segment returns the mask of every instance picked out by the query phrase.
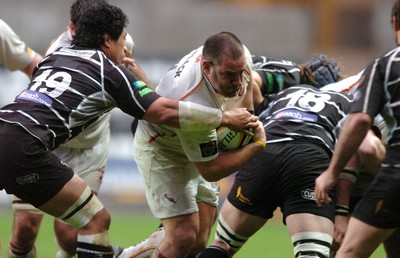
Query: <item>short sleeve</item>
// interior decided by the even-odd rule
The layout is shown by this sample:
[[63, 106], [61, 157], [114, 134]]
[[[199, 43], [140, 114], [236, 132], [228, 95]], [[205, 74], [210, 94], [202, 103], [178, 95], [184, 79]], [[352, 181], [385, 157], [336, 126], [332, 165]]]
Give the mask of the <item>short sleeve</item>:
[[32, 49], [26, 46], [26, 45], [4, 21], [0, 19], [0, 63], [4, 65], [8, 69], [12, 71], [22, 69], [29, 65], [29, 64], [33, 59], [36, 53]]

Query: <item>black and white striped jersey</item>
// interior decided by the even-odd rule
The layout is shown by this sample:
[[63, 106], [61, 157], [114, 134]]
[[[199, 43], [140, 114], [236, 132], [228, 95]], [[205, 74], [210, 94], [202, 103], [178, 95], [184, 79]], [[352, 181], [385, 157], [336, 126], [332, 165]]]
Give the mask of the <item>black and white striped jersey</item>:
[[269, 94], [273, 94], [277, 93], [282, 90], [290, 87], [295, 85], [299, 85], [303, 83], [303, 77], [301, 73], [300, 67], [295, 63], [291, 61], [268, 58], [264, 56], [256, 56], [252, 55], [253, 67], [253, 71], [257, 72], [260, 76], [262, 80], [262, 95], [265, 96]]
[[0, 120], [5, 122], [18, 124], [34, 136], [40, 139], [48, 149], [53, 149], [77, 135], [86, 127], [104, 113], [108, 112], [115, 107], [119, 107], [122, 111], [140, 119], [144, 114], [146, 110], [158, 97], [156, 93], [148, 88], [123, 66], [117, 66], [100, 51], [75, 47], [63, 47], [48, 55], [40, 62], [31, 82], [26, 90], [22, 91], [15, 99], [13, 103], [7, 105], [0, 110]]
[[368, 113], [373, 119], [376, 115], [381, 114], [387, 124], [389, 132], [387, 142], [388, 146], [388, 150], [392, 149], [393, 151], [388, 151], [384, 163], [389, 164], [396, 164], [400, 165], [400, 161], [399, 157], [400, 153], [400, 47], [396, 47], [368, 65], [361, 77], [360, 83], [355, 94], [355, 100], [351, 109], [351, 113], [359, 112]]
[[260, 114], [260, 118], [263, 123], [267, 137], [267, 145], [284, 141], [302, 141], [313, 142], [327, 149], [328, 152], [333, 153], [334, 146], [337, 140], [338, 131], [349, 111], [352, 100], [351, 96], [344, 93], [331, 91], [322, 91], [307, 85], [294, 86], [280, 92], [273, 97], [271, 102], [267, 109]]

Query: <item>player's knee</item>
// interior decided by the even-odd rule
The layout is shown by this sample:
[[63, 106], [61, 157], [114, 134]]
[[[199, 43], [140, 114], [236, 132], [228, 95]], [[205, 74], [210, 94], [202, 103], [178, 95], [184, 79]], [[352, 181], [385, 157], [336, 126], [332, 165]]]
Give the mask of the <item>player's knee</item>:
[[84, 228], [89, 231], [96, 232], [100, 232], [108, 230], [111, 220], [110, 216], [102, 204], [98, 199], [91, 191], [89, 187], [86, 187], [85, 191], [81, 195], [75, 203], [63, 214], [59, 218], [74, 227], [78, 229]]
[[160, 246], [160, 250], [162, 251], [166, 248], [170, 248], [174, 249], [177, 254], [178, 252], [180, 256], [188, 254], [192, 249], [195, 244], [197, 238], [198, 232], [198, 228], [194, 225], [189, 223], [179, 227], [165, 229], [165, 236]]
[[293, 235], [291, 239], [294, 247], [294, 251], [295, 257], [302, 258], [320, 257], [324, 257], [328, 258], [329, 256], [333, 238], [329, 234], [318, 232], [301, 232]]
[[33, 248], [39, 229], [42, 217], [42, 215], [35, 214], [33, 213], [20, 211], [14, 214], [14, 221], [12, 234], [10, 243], [17, 249], [30, 251]]
[[189, 252], [189, 250], [191, 250], [195, 244], [197, 236], [196, 232], [193, 230], [189, 230], [184, 233], [185, 234], [180, 234], [180, 236], [172, 238], [167, 238], [163, 241], [166, 241], [166, 244], [168, 244], [168, 241], [172, 246], [176, 246], [178, 247], [177, 250], [181, 250], [184, 252]]
[[[57, 258], [62, 257], [72, 257], [74, 256], [77, 245], [77, 229], [76, 229], [65, 223], [59, 220], [55, 220], [55, 222], [54, 226], [57, 244], [59, 245], [60, 249], [60, 256], [57, 256]], [[64, 253], [68, 255], [66, 256], [61, 256], [61, 254], [65, 254]]]
[[228, 249], [228, 253], [236, 253], [245, 243], [248, 239], [248, 237], [243, 236], [239, 234], [232, 230], [228, 224], [221, 215], [220, 215], [218, 219], [217, 229], [216, 230], [215, 237], [215, 241], [219, 241], [224, 243], [227, 245]]

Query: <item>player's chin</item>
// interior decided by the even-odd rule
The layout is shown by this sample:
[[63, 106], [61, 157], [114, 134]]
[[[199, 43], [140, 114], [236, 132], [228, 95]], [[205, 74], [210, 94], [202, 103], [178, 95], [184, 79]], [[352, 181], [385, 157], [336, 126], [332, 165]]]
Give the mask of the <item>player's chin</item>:
[[232, 98], [236, 96], [237, 96], [238, 92], [238, 90], [234, 91], [226, 91], [224, 95], [224, 96], [228, 98]]

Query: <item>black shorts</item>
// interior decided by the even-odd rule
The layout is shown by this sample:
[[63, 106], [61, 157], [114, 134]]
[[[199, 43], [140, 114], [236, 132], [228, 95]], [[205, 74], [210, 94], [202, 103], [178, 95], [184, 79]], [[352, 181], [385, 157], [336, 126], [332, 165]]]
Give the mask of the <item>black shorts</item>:
[[334, 204], [325, 205], [319, 208], [315, 201], [315, 180], [328, 166], [330, 158], [326, 150], [318, 145], [306, 143], [284, 142], [286, 143], [267, 144], [267, 148], [260, 154], [255, 157], [250, 161], [241, 169], [237, 173], [235, 181], [229, 194], [228, 199], [235, 207], [244, 212], [266, 219], [271, 218], [276, 207], [280, 207], [284, 216], [283, 221], [285, 224], [285, 220], [288, 215], [300, 213], [309, 213], [325, 217], [333, 221], [334, 219]]
[[370, 225], [383, 229], [400, 228], [400, 169], [398, 168], [382, 168], [376, 176], [370, 187], [361, 199], [353, 211], [352, 216]]
[[0, 122], [0, 188], [5, 189], [8, 194], [13, 194], [23, 200], [32, 204], [37, 207], [45, 203], [58, 193], [62, 188], [73, 176], [73, 171], [57, 158], [51, 151], [46, 149], [43, 143], [38, 139], [34, 137], [21, 127], [17, 125]]

